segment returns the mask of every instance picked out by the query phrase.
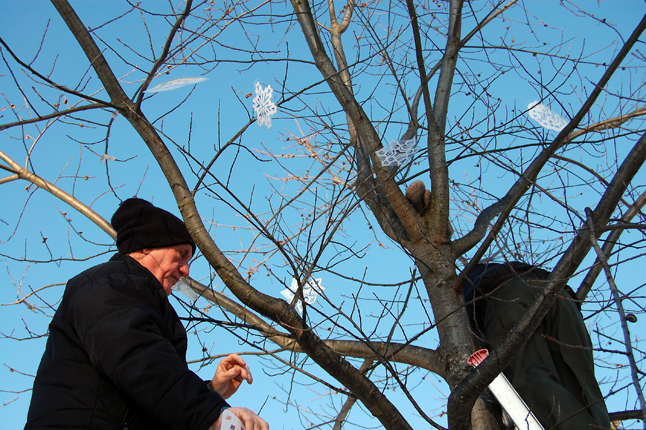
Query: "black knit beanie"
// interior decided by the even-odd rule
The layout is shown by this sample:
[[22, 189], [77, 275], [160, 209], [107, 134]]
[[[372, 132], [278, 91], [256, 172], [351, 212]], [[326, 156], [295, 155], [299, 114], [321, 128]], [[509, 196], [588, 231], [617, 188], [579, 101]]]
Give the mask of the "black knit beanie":
[[160, 248], [183, 244], [190, 244], [195, 254], [196, 246], [183, 221], [165, 210], [156, 207], [146, 200], [135, 198], [124, 200], [111, 218], [111, 224], [117, 232], [117, 249], [122, 254], [126, 254], [143, 249]]

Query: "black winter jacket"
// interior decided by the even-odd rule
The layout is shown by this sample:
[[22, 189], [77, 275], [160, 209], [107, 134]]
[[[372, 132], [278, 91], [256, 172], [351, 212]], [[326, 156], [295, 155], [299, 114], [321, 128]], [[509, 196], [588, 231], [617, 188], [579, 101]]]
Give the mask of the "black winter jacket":
[[110, 261], [86, 270], [68, 282], [60, 305], [50, 325], [47, 346], [36, 376], [26, 429], [93, 429], [110, 430], [171, 429], [206, 430], [218, 417], [222, 408], [228, 405], [219, 394], [209, 391], [205, 382], [188, 369], [185, 358], [187, 343], [186, 332], [158, 280], [146, 269], [129, 256], [116, 254]]

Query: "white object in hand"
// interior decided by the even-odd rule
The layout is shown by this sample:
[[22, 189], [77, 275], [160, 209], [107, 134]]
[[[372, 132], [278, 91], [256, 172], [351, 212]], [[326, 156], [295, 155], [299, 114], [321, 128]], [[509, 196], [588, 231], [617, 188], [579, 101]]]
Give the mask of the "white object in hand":
[[231, 409], [225, 409], [221, 415], [222, 419], [221, 424], [219, 430], [244, 430], [243, 424], [240, 420], [234, 413], [229, 410]]
[[[493, 380], [489, 386], [490, 390], [513, 421], [517, 429], [522, 430], [544, 430], [544, 428], [536, 418], [520, 396], [510, 383], [505, 376], [501, 373]], [[476, 352], [468, 359], [468, 363], [474, 367], [476, 367], [488, 356], [488, 352], [485, 348]]]

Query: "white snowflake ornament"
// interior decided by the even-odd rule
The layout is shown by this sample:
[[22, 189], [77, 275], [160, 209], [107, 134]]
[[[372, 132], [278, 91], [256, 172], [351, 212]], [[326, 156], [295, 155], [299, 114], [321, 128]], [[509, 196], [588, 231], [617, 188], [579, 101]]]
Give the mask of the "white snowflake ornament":
[[100, 159], [100, 163], [104, 163], [106, 160], [115, 161], [117, 160], [116, 157], [111, 156], [106, 153], [106, 154], [101, 155]]
[[410, 140], [392, 140], [389, 144], [389, 149], [382, 148], [374, 153], [379, 157], [379, 158], [383, 166], [402, 165], [406, 164], [413, 158], [414, 154], [421, 150], [417, 147], [417, 143], [415, 139]]
[[529, 116], [545, 128], [557, 131], [561, 131], [568, 123], [567, 121], [543, 104], [538, 101], [534, 101], [528, 105], [528, 112]]
[[253, 100], [253, 108], [256, 113], [258, 124], [261, 128], [264, 123], [269, 130], [271, 127], [271, 116], [277, 112], [277, 106], [272, 102], [273, 90], [269, 84], [264, 90], [261, 84], [257, 82], [255, 85], [255, 93], [256, 95]]
[[181, 292], [190, 300], [194, 302], [198, 300], [199, 298], [198, 294], [185, 282], [183, 278], [179, 278], [181, 279], [172, 287], [172, 290]]
[[[305, 301], [309, 305], [314, 304], [317, 298], [320, 291], [324, 290], [321, 284], [323, 279], [319, 278], [317, 279], [313, 279], [308, 282], [307, 285], [303, 286], [303, 297]], [[291, 284], [290, 288], [281, 291], [281, 295], [283, 295], [289, 302], [293, 299], [298, 288], [298, 281], [293, 278]], [[301, 301], [299, 299], [296, 306], [300, 313], [302, 314], [303, 310]]]
[[145, 91], [147, 93], [152, 93], [168, 91], [174, 90], [188, 85], [195, 84], [208, 80], [204, 77], [191, 77], [189, 78], [180, 78], [172, 80], [165, 82]]

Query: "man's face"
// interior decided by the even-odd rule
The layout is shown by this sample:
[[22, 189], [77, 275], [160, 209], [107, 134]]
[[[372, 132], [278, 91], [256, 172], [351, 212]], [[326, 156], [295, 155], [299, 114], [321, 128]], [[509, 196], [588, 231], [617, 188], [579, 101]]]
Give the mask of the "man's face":
[[188, 244], [182, 244], [169, 247], [150, 249], [143, 265], [157, 278], [162, 285], [167, 295], [171, 294], [172, 288], [181, 278], [189, 275], [189, 267], [188, 263], [192, 256], [192, 246]]

